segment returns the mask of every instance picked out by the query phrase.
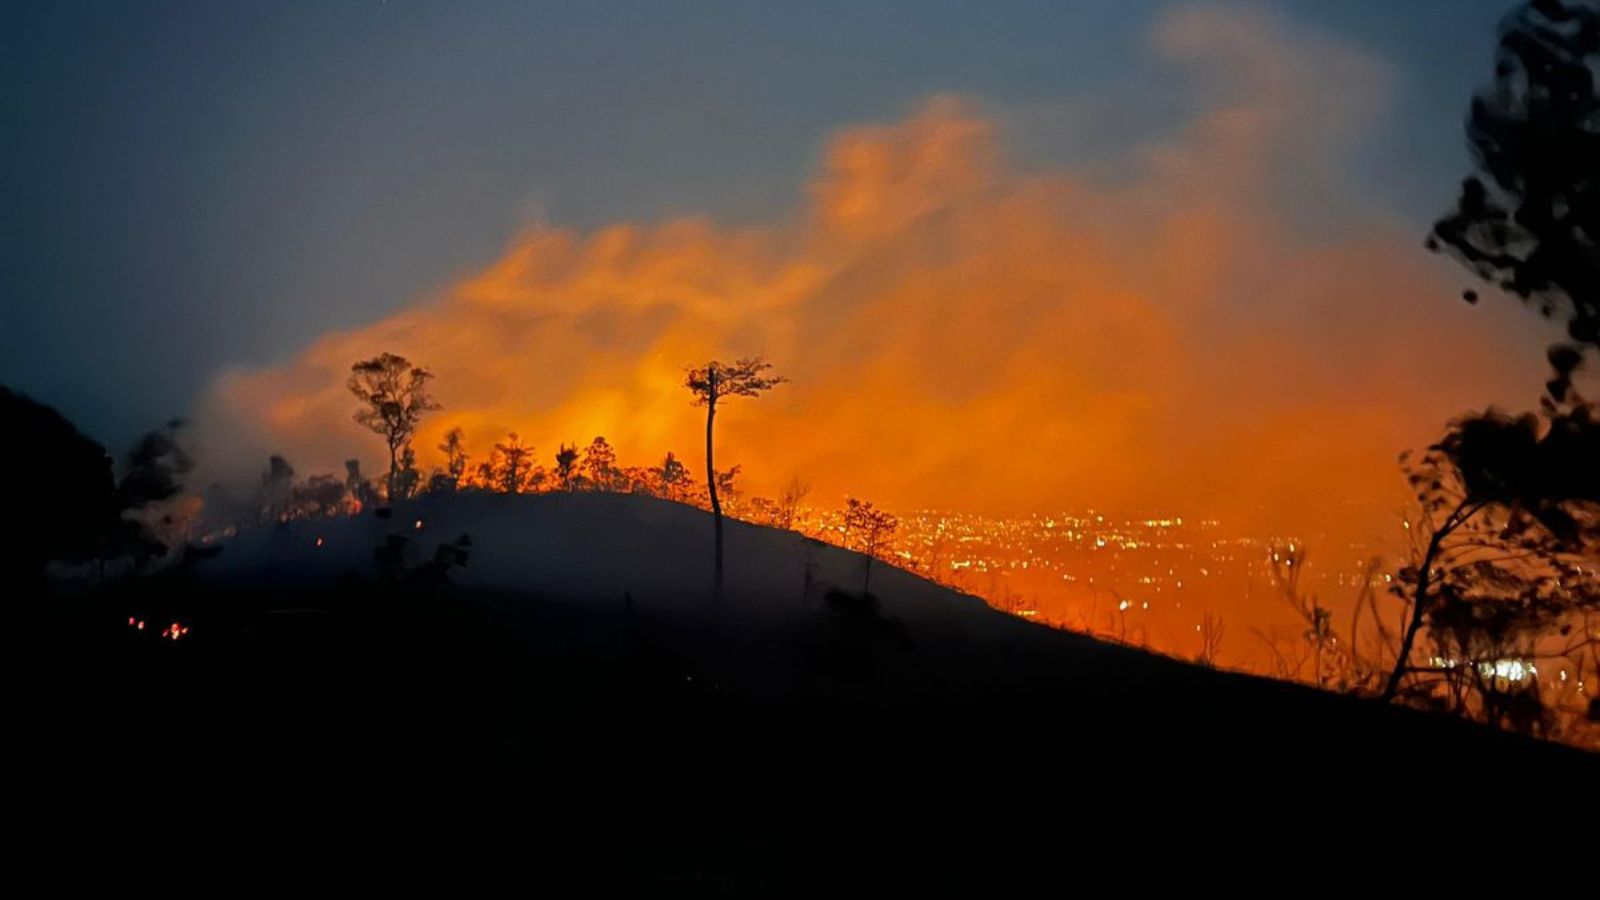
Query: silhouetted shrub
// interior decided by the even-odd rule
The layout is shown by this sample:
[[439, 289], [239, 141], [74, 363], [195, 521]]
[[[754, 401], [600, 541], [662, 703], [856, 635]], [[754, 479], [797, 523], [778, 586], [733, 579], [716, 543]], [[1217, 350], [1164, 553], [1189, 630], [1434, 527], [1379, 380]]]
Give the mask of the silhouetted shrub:
[[121, 519], [122, 500], [112, 475], [112, 460], [101, 445], [82, 435], [69, 421], [53, 409], [0, 386], [0, 430], [6, 437], [0, 444], [0, 472], [5, 473], [4, 506], [7, 512], [9, 537], [0, 546], [0, 583], [34, 582], [42, 578], [44, 567], [50, 560], [82, 561], [113, 552], [138, 536], [138, 525]]

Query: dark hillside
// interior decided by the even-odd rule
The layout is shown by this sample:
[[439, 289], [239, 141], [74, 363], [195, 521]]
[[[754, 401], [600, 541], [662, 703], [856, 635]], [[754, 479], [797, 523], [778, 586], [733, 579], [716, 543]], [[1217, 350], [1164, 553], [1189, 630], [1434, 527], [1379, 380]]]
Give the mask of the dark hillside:
[[[1000, 881], [1195, 855], [1355, 840], [1393, 820], [1461, 806], [1521, 817], [1540, 802], [1577, 811], [1592, 803], [1600, 762], [1588, 755], [1405, 710], [1185, 664], [1018, 621], [902, 573], [882, 578], [876, 610], [849, 596], [763, 595], [749, 556], [782, 557], [794, 536], [745, 526], [730, 533], [730, 596], [718, 607], [641, 582], [624, 596], [485, 584], [522, 533], [496, 530], [515, 518], [560, 514], [568, 535], [607, 522], [605, 550], [577, 567], [673, 548], [700, 512], [636, 498], [463, 498], [469, 511], [437, 507], [392, 521], [451, 520], [500, 515], [473, 532], [474, 556], [443, 585], [416, 576], [383, 583], [373, 573], [310, 583], [290, 571], [275, 585], [249, 587], [217, 574], [237, 543], [215, 560], [99, 594], [57, 597], [32, 605], [30, 627], [13, 631], [8, 656], [21, 663], [12, 741], [25, 848], [59, 882], [127, 880], [215, 889], [279, 881], [299, 891], [435, 887], [459, 893], [771, 895], [872, 887], [922, 893], [984, 893]], [[321, 522], [326, 546], [394, 522]], [[700, 556], [662, 564], [663, 584], [686, 584]], [[176, 641], [151, 635], [175, 620], [192, 630]], [[832, 549], [828, 564], [847, 572], [852, 559]], [[268, 538], [299, 546], [292, 525]], [[1426, 831], [1422, 840], [1448, 841], [1449, 829]]]

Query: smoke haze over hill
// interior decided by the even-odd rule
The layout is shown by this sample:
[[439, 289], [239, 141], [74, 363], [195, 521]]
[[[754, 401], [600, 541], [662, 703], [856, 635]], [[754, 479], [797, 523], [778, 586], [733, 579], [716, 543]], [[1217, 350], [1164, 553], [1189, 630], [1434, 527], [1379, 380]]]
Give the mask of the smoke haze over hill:
[[1393, 457], [1433, 436], [1445, 419], [1486, 402], [1526, 403], [1540, 384], [1535, 332], [1515, 309], [1452, 304], [1458, 277], [1427, 256], [1403, 224], [1350, 199], [1347, 169], [1351, 152], [1382, 112], [1393, 90], [1385, 67], [1352, 46], [1291, 29], [1263, 11], [1203, 7], [1168, 11], [1151, 31], [1148, 50], [1211, 98], [1208, 106], [1130, 153], [1119, 176], [1018, 166], [1007, 155], [1006, 115], [971, 97], [932, 96], [899, 121], [844, 127], [829, 138], [818, 170], [789, 216], [759, 227], [728, 227], [706, 218], [620, 223], [585, 233], [544, 225], [515, 236], [497, 263], [366, 327], [327, 335], [282, 365], [230, 372], [212, 387], [200, 415], [206, 456], [249, 463], [281, 451], [303, 471], [335, 469], [352, 454], [376, 463], [381, 447], [353, 423], [344, 381], [352, 361], [392, 350], [431, 368], [444, 409], [428, 419], [416, 443], [422, 466], [439, 464], [433, 448], [447, 428], [462, 427], [477, 454], [514, 429], [547, 461], [558, 445], [604, 434], [630, 464], [655, 463], [668, 449], [694, 461], [702, 426], [682, 388], [684, 366], [703, 359], [762, 353], [794, 382], [756, 403], [730, 404], [720, 419], [720, 465], [742, 463], [748, 489], [769, 494], [797, 473], [829, 504], [847, 491], [893, 505], [1008, 511], [1094, 506], [1215, 514], [1252, 524], [1366, 533], [1406, 497]]

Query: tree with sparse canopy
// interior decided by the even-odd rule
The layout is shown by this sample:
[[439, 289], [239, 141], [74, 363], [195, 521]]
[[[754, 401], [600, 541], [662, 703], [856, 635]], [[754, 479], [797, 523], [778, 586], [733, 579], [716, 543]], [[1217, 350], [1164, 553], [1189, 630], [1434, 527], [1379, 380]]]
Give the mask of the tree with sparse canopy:
[[523, 444], [517, 432], [509, 432], [506, 442], [494, 444], [491, 460], [491, 472], [496, 488], [506, 493], [522, 493], [528, 486], [528, 480], [534, 465], [534, 448]]
[[466, 478], [470, 456], [466, 449], [464, 431], [459, 427], [455, 427], [446, 433], [444, 440], [437, 448], [445, 455], [447, 463], [446, 473], [451, 490], [460, 489]]
[[603, 436], [597, 436], [583, 454], [582, 470], [587, 480], [589, 490], [598, 491], [609, 491], [615, 489], [618, 476], [615, 451]]
[[787, 381], [785, 377], [765, 374], [773, 367], [761, 357], [747, 357], [730, 364], [713, 361], [687, 371], [686, 386], [694, 396], [694, 405], [706, 407], [706, 478], [714, 524], [714, 594], [721, 596], [723, 581], [723, 531], [722, 512], [716, 484], [717, 474], [713, 461], [713, 426], [718, 402], [724, 398], [740, 396], [754, 397]]
[[384, 438], [389, 453], [388, 496], [391, 502], [397, 497], [403, 449], [408, 446], [424, 413], [442, 408], [429, 395], [428, 382], [434, 376], [424, 368], [412, 365], [405, 357], [386, 352], [377, 357], [355, 363], [346, 387], [364, 404], [353, 416], [356, 421]]
[[[1582, 622], [1580, 637], [1557, 656], [1599, 647], [1588, 634], [1587, 618], [1600, 611], [1600, 576], [1594, 564], [1600, 541], [1600, 429], [1586, 406], [1576, 406], [1544, 420], [1533, 414], [1514, 417], [1492, 411], [1463, 418], [1411, 468], [1410, 476], [1421, 510], [1415, 562], [1397, 575], [1393, 592], [1409, 602], [1409, 616], [1383, 696], [1387, 699], [1399, 695], [1403, 678], [1418, 671], [1411, 657], [1418, 634], [1428, 625], [1443, 650], [1433, 655], [1446, 661], [1420, 672], [1444, 677], [1471, 676], [1514, 651], [1532, 656], [1541, 637]], [[1487, 720], [1498, 725], [1494, 691], [1479, 690]]]
[[848, 497], [844, 515], [845, 539], [848, 546], [850, 534], [856, 535], [856, 545], [865, 558], [863, 593], [869, 592], [872, 562], [883, 553], [890, 538], [897, 529], [899, 524], [897, 517], [876, 508], [873, 503]]

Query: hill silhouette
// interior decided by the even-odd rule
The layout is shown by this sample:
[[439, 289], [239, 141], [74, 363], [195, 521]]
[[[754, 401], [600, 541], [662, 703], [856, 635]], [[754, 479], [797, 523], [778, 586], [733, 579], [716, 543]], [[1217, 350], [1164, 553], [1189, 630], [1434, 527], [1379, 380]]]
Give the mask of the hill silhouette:
[[[30, 674], [13, 729], [26, 856], [67, 884], [141, 882], [214, 889], [282, 883], [308, 893], [393, 889], [486, 893], [776, 895], [880, 889], [937, 895], [984, 893], [1000, 882], [1125, 861], [1350, 839], [1400, 810], [1452, 803], [1586, 803], [1600, 769], [1594, 756], [1421, 713], [1196, 666], [1022, 621], [903, 571], [880, 567], [871, 597], [857, 593], [863, 558], [774, 529], [729, 522], [723, 599], [711, 600], [710, 517], [697, 509], [641, 496], [597, 494], [521, 496], [462, 494], [426, 498], [380, 515], [290, 523], [241, 534], [216, 554], [104, 593], [51, 598], [11, 640], [10, 654]], [[172, 621], [191, 629], [174, 640], [153, 636]]]

